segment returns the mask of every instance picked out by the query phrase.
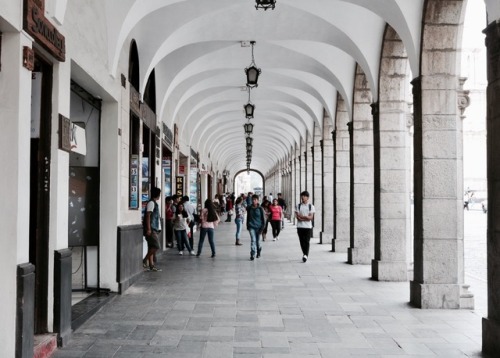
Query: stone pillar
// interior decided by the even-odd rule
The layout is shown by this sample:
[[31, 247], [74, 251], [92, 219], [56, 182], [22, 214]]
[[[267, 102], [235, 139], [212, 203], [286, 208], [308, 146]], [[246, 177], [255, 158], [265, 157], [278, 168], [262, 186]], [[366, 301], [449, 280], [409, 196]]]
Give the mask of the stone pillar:
[[[446, 73], [447, 64], [443, 63], [438, 69], [434, 68], [434, 76], [421, 76], [413, 81], [415, 134], [414, 135], [414, 168], [415, 198], [414, 213], [415, 217], [414, 236], [414, 279], [410, 285], [410, 300], [413, 305], [422, 308], [473, 308], [472, 295], [467, 292], [468, 286], [464, 285], [463, 224], [462, 124], [458, 113], [457, 100], [458, 77]], [[430, 57], [436, 54], [423, 54]]]
[[500, 249], [500, 208], [498, 204], [500, 200], [500, 113], [499, 109], [500, 91], [500, 25], [494, 21], [485, 30], [486, 35], [488, 78], [487, 99], [487, 156], [488, 204], [487, 244], [488, 292], [488, 315], [482, 322], [483, 334], [483, 353], [493, 355], [500, 353], [500, 306], [497, 302], [500, 302], [500, 257], [498, 253]]
[[314, 222], [314, 233], [315, 237], [322, 237], [317, 234], [323, 232], [323, 188], [322, 181], [324, 173], [323, 174], [322, 159], [322, 128], [316, 125], [314, 130], [313, 145], [311, 148], [313, 165], [314, 170], [312, 178], [312, 191], [313, 201], [316, 211]]
[[354, 95], [353, 120], [352, 124], [351, 181], [351, 221], [350, 245], [348, 252], [348, 262], [352, 264], [370, 264], [374, 256], [374, 165], [373, 142], [373, 123], [371, 107], [372, 96], [365, 75], [358, 65], [356, 73], [356, 83]]
[[320, 147], [322, 158], [321, 162], [322, 168], [321, 186], [322, 202], [322, 231], [320, 234], [320, 243], [325, 243], [330, 244], [333, 237], [334, 227], [334, 196], [333, 155], [334, 151], [332, 135], [333, 126], [331, 125], [330, 120], [325, 113], [323, 124], [322, 138]]
[[334, 197], [335, 207], [334, 240], [332, 249], [336, 252], [347, 252], [350, 241], [350, 161], [350, 137], [348, 124], [349, 122], [349, 115], [346, 109], [344, 100], [338, 95], [336, 121], [336, 128], [335, 132], [336, 137], [335, 144], [335, 160], [336, 164], [335, 171], [335, 199]]
[[375, 259], [372, 263], [372, 278], [377, 280], [392, 281], [406, 281], [408, 277], [408, 259], [411, 255], [408, 249], [411, 242], [410, 165], [411, 161], [407, 119], [409, 98], [409, 63], [404, 44], [394, 29], [388, 26], [385, 33], [380, 70], [380, 80], [379, 103], [373, 104], [374, 119], [375, 190]]

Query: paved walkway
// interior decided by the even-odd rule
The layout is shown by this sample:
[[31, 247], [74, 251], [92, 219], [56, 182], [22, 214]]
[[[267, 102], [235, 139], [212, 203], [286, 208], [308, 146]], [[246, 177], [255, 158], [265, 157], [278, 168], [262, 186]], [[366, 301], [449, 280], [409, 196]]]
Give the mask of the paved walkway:
[[193, 357], [236, 358], [257, 357], [273, 358], [286, 357], [437, 357], [479, 357], [481, 348], [481, 312], [462, 310], [422, 310], [409, 307], [409, 284], [370, 281], [371, 266], [346, 264], [346, 254], [329, 252], [330, 245], [317, 245], [318, 239], [313, 239], [309, 261], [302, 264], [300, 248], [294, 227], [289, 223], [277, 242], [269, 241], [264, 242], [262, 257], [253, 261], [249, 261], [249, 240], [247, 231], [243, 233], [244, 246], [236, 247], [233, 240], [234, 223], [221, 223], [216, 233], [217, 257], [212, 259], [207, 241], [201, 257], [179, 256], [175, 250], [170, 250], [160, 258], [158, 266], [163, 268], [163, 272], [145, 272], [138, 281], [122, 295], [117, 297], [75, 332], [69, 345], [57, 351], [53, 357], [91, 357], [138, 358], [161, 357], [184, 358]]

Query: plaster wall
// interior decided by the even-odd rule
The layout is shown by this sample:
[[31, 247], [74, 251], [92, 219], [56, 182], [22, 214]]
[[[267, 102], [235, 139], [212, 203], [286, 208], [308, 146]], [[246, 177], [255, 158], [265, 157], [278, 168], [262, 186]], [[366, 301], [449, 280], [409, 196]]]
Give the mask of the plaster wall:
[[0, 175], [0, 195], [2, 202], [0, 209], [0, 247], [0, 269], [2, 273], [0, 283], [2, 290], [2, 303], [0, 307], [0, 315], [2, 322], [0, 329], [0, 345], [4, 356], [15, 357], [16, 329], [16, 316], [17, 264], [29, 262], [29, 227], [26, 213], [29, 212], [29, 198], [30, 144], [30, 121], [31, 115], [29, 103], [31, 96], [31, 73], [22, 67], [22, 47], [31, 45], [31, 40], [23, 33], [4, 33], [2, 40], [2, 63], [3, 69], [0, 74], [0, 124], [3, 128], [0, 132], [0, 162], [4, 168], [8, 168], [8, 175]]

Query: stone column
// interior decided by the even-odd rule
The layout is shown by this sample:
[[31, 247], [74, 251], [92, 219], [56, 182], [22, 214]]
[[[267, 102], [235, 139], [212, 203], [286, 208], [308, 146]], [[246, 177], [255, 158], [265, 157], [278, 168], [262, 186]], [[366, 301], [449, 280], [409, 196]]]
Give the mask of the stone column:
[[330, 244], [333, 237], [334, 229], [334, 186], [333, 155], [334, 151], [332, 135], [333, 126], [331, 125], [329, 117], [325, 114], [323, 124], [322, 139], [320, 148], [322, 157], [321, 161], [322, 169], [321, 185], [322, 203], [322, 231], [320, 234], [320, 243], [325, 243]]
[[314, 220], [314, 233], [315, 237], [320, 236], [317, 234], [323, 232], [323, 190], [322, 179], [324, 174], [322, 164], [322, 129], [317, 124], [314, 131], [313, 144], [311, 148], [313, 166], [312, 185], [312, 194], [313, 200], [312, 202], [315, 206], [316, 212]]
[[335, 204], [335, 214], [333, 251], [338, 252], [347, 252], [350, 241], [350, 161], [350, 137], [348, 124], [349, 122], [349, 115], [346, 109], [344, 100], [338, 95], [336, 121], [336, 128], [335, 132], [336, 137], [335, 144], [335, 160], [336, 164], [335, 171], [335, 196], [334, 200]]
[[364, 74], [358, 65], [356, 75], [353, 111], [351, 157], [351, 214], [350, 221], [351, 225], [350, 240], [350, 246], [348, 250], [348, 262], [352, 264], [370, 264], [374, 256], [374, 165], [373, 142], [373, 123], [371, 107], [372, 96]]
[[500, 353], [500, 254], [500, 208], [498, 204], [500, 200], [500, 113], [499, 109], [500, 91], [500, 25], [494, 21], [485, 30], [486, 35], [488, 78], [487, 99], [487, 158], [488, 204], [487, 244], [488, 314], [483, 320], [482, 326], [483, 330], [483, 352], [492, 355]]
[[[410, 285], [410, 300], [413, 305], [422, 308], [473, 308], [473, 297], [467, 291], [468, 286], [464, 284], [463, 227], [463, 208], [462, 125], [458, 112], [457, 101], [458, 78], [446, 73], [447, 64], [443, 63], [438, 69], [434, 68], [434, 76], [421, 76], [413, 81], [415, 134], [414, 135], [414, 203], [415, 224], [414, 229], [414, 279]], [[436, 54], [424, 54], [433, 58]]]

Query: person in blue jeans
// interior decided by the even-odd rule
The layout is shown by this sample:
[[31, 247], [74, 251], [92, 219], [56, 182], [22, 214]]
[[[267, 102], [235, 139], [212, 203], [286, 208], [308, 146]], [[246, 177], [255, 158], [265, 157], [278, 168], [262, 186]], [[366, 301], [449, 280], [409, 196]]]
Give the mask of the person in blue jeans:
[[251, 243], [250, 260], [254, 260], [255, 257], [259, 258], [261, 254], [262, 247], [260, 241], [260, 237], [264, 229], [266, 221], [264, 210], [259, 204], [259, 196], [255, 194], [252, 197], [252, 205], [247, 208], [247, 230], [249, 230], [250, 235], [251, 239]]
[[243, 202], [243, 198], [241, 196], [236, 199], [235, 206], [235, 216], [236, 232], [235, 236], [236, 242], [235, 240], [235, 245], [240, 246], [243, 244], [240, 241], [241, 231], [243, 220], [243, 211], [244, 211], [242, 203]]
[[188, 213], [186, 212], [182, 203], [180, 203], [177, 205], [175, 217], [173, 224], [173, 228], [178, 242], [179, 255], [183, 255], [183, 246], [185, 246], [191, 255], [195, 255], [195, 253], [192, 249], [188, 240], [187, 230], [189, 229], [189, 223], [191, 220]]
[[216, 255], [215, 245], [214, 238], [214, 230], [220, 221], [220, 219], [216, 212], [215, 208], [212, 201], [210, 199], [206, 199], [204, 204], [204, 208], [201, 212], [200, 217], [200, 234], [197, 253], [196, 256], [200, 256], [201, 254], [205, 238], [208, 233], [208, 239], [211, 249], [212, 254], [211, 256], [213, 259]]

